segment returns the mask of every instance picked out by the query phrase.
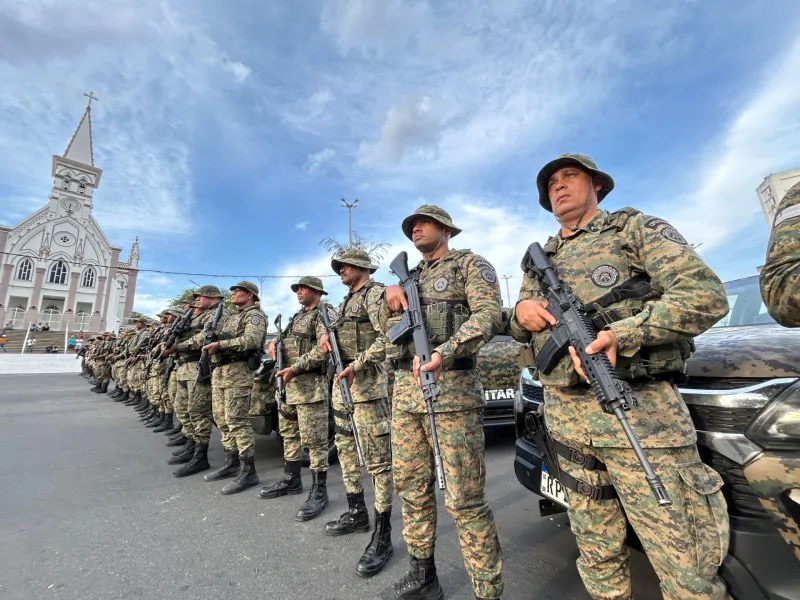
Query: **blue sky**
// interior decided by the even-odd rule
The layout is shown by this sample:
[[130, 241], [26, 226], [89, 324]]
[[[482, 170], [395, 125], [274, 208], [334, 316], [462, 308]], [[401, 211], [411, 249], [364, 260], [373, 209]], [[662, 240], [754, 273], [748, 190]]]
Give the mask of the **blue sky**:
[[[93, 106], [94, 161], [104, 171], [93, 212], [113, 244], [129, 248], [134, 235], [140, 236], [142, 269], [256, 275], [332, 274], [321, 238], [347, 239], [347, 215], [338, 198], [359, 199], [353, 228], [367, 238], [392, 243], [388, 257], [404, 249], [417, 256], [400, 231], [399, 221], [421, 203], [444, 205], [464, 232], [454, 242], [484, 255], [510, 280], [513, 302], [520, 283], [519, 260], [527, 244], [556, 232], [556, 223], [536, 202], [535, 175], [546, 161], [563, 152], [586, 152], [615, 178], [617, 187], [602, 206], [612, 209], [630, 205], [673, 222], [724, 280], [751, 275], [764, 258], [768, 230], [754, 190], [767, 174], [800, 166], [800, 2], [784, 1], [718, 1], [436, 0], [315, 0], [287, 2], [185, 0], [181, 2], [106, 0], [54, 0], [34, 3], [3, 2], [0, 11], [0, 222], [14, 224], [48, 200], [51, 154], [62, 152], [84, 108], [83, 93], [92, 90], [101, 100]], [[226, 287], [238, 280], [141, 273], [135, 308], [152, 314], [193, 279]], [[297, 308], [287, 279], [265, 280], [263, 304], [271, 316]], [[344, 293], [336, 278], [327, 278], [334, 301]], [[384, 267], [377, 278], [392, 279]]]

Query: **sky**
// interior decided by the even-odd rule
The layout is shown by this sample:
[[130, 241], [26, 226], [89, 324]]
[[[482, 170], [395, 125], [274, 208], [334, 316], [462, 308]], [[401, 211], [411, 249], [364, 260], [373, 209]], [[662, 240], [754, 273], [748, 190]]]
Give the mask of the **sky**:
[[716, 1], [556, 0], [307, 0], [303, 2], [140, 0], [135, 7], [126, 0], [32, 0], [0, 3], [0, 223], [13, 225], [48, 202], [51, 155], [62, 153], [83, 112], [88, 90], [100, 99], [92, 107], [95, 164], [104, 171], [92, 212], [112, 243], [127, 250], [138, 235], [142, 254], [134, 309], [152, 315], [192, 282], [228, 287], [246, 276], [262, 285], [262, 306], [271, 318], [297, 310], [289, 276], [322, 275], [334, 303], [344, 295], [321, 239], [348, 240], [348, 214], [339, 199], [360, 200], [352, 213], [354, 230], [369, 240], [391, 244], [375, 278], [394, 283], [387, 263], [404, 249], [414, 264], [420, 255], [400, 231], [401, 220], [425, 202], [443, 206], [463, 231], [450, 245], [483, 254], [509, 282], [510, 300], [503, 284], [503, 299], [514, 304], [521, 281], [520, 260], [529, 242], [545, 241], [559, 229], [553, 217], [538, 206], [535, 178], [543, 164], [566, 151], [588, 154], [616, 180], [616, 188], [601, 205], [611, 211], [628, 205], [671, 222], [725, 281], [755, 274], [765, 255], [768, 230], [755, 190], [767, 174], [800, 167], [800, 2], [779, 0]]

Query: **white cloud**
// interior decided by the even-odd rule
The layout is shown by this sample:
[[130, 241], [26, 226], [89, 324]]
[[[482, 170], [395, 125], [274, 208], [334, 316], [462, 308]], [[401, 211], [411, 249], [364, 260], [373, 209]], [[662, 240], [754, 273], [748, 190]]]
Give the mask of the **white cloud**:
[[323, 150], [308, 155], [307, 168], [308, 172], [313, 175], [324, 171], [326, 164], [330, 163], [336, 154], [335, 151], [329, 148], [324, 148]]
[[391, 107], [387, 112], [386, 119], [381, 129], [380, 139], [377, 144], [362, 142], [359, 148], [359, 163], [368, 165], [381, 162], [396, 163], [401, 162], [407, 155], [418, 162], [434, 160], [438, 157], [443, 125], [430, 97], [424, 96], [418, 99], [408, 100]]
[[173, 297], [158, 296], [151, 294], [137, 292], [134, 302], [133, 310], [149, 316], [155, 317], [155, 315], [169, 306]]
[[238, 83], [243, 83], [248, 78], [251, 73], [251, 68], [239, 61], [232, 61], [225, 56], [222, 63], [224, 69], [231, 73], [231, 74]]
[[309, 97], [297, 102], [290, 108], [283, 108], [282, 118], [288, 123], [299, 130], [308, 132], [318, 134], [318, 128], [322, 126], [328, 121], [330, 116], [327, 111], [328, 105], [335, 100], [334, 95], [328, 90], [319, 90]]
[[300, 222], [295, 225], [296, 229], [302, 230], [306, 230], [309, 223], [308, 221], [302, 221], [304, 222]]
[[146, 273], [142, 273], [140, 277], [140, 282], [150, 287], [165, 287], [172, 286], [174, 283], [172, 279], [166, 276], [162, 275], [152, 274]]

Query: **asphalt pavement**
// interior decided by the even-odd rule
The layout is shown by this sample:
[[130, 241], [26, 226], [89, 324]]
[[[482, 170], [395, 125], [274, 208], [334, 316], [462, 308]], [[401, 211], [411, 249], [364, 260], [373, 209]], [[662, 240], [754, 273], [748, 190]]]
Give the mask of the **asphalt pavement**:
[[[368, 600], [407, 571], [408, 558], [403, 541], [399, 499], [394, 502], [394, 555], [384, 572], [367, 581], [357, 577], [352, 569], [371, 537], [368, 533], [332, 538], [323, 534], [323, 526], [347, 508], [338, 465], [331, 468], [329, 478], [330, 505], [317, 520], [298, 524], [293, 516], [307, 494], [269, 501], [258, 499], [256, 488], [231, 497], [220, 495], [221, 483], [205, 483], [200, 475], [180, 479], [173, 477], [164, 436], [143, 428], [131, 409], [88, 391], [89, 385], [78, 375], [0, 375], [0, 540], [0, 598], [7, 600], [58, 599], [217, 600]], [[505, 599], [588, 600], [574, 565], [578, 553], [565, 516], [539, 517], [538, 498], [519, 485], [513, 472], [514, 428], [487, 432], [487, 494], [497, 520], [504, 560]], [[470, 600], [473, 596], [462, 561], [453, 522], [440, 500], [436, 563], [447, 598]], [[281, 477], [283, 463], [274, 437], [257, 436], [256, 465], [263, 485]], [[657, 582], [645, 558], [634, 552], [632, 563], [637, 598], [660, 599]], [[216, 429], [208, 457], [214, 468], [223, 462], [223, 455]], [[306, 491], [310, 486], [310, 472], [303, 470]], [[371, 503], [371, 484], [366, 481], [367, 496]]]

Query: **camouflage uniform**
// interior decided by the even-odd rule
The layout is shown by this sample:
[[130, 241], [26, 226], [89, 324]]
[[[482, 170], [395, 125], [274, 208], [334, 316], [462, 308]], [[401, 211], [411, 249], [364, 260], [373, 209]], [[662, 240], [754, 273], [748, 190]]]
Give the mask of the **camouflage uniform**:
[[786, 194], [777, 207], [767, 252], [766, 261], [760, 275], [761, 294], [771, 316], [781, 324], [788, 327], [800, 327], [800, 183], [796, 183]]
[[[468, 250], [450, 250], [434, 261], [422, 260], [415, 268], [420, 298], [433, 352], [441, 353], [443, 370], [437, 382], [440, 394], [434, 405], [438, 437], [446, 479], [445, 506], [456, 523], [463, 559], [476, 595], [482, 598], [499, 598], [502, 593], [502, 554], [492, 511], [485, 498], [485, 476], [483, 419], [485, 400], [476, 365], [476, 356], [481, 347], [498, 332], [501, 322], [501, 295], [495, 270], [488, 261]], [[412, 373], [413, 342], [400, 346], [387, 344], [387, 358], [392, 360], [395, 373], [392, 407], [392, 464], [396, 491], [402, 500], [404, 535], [409, 554], [416, 559], [432, 559], [436, 537], [437, 515], [430, 427], [422, 392]], [[431, 218], [459, 233], [445, 210], [425, 204], [403, 222], [403, 231], [410, 240], [415, 217]], [[384, 333], [402, 318], [399, 313], [393, 314], [387, 303], [383, 303], [380, 316], [381, 328]]]
[[[696, 433], [687, 408], [672, 380], [693, 348], [690, 338], [705, 331], [728, 312], [723, 284], [676, 230], [663, 220], [627, 208], [613, 213], [597, 210], [590, 220], [568, 237], [553, 236], [543, 248], [560, 277], [583, 303], [594, 303], [593, 321], [614, 332], [619, 343], [616, 373], [628, 380], [639, 404], [628, 413], [629, 421], [674, 503], [669, 510], [658, 507], [623, 430], [613, 415], [604, 413], [588, 387], [575, 372], [570, 356], [563, 358], [551, 373], [538, 375], [544, 386], [546, 423], [554, 439], [573, 451], [573, 461], [559, 455], [560, 470], [578, 481], [582, 492], [568, 492], [570, 522], [580, 550], [577, 566], [588, 592], [596, 599], [632, 599], [626, 538], [626, 515], [641, 540], [660, 581], [664, 599], [718, 599], [728, 597], [717, 570], [728, 550], [729, 524], [720, 475], [700, 461], [696, 446]], [[601, 179], [600, 200], [613, 188], [613, 180], [584, 156], [568, 155], [546, 165], [538, 176], [540, 204], [551, 211], [547, 188], [550, 175], [564, 166], [575, 166]], [[650, 288], [642, 297], [617, 297], [607, 293], [640, 273], [649, 276]], [[547, 330], [533, 335], [518, 323], [515, 306], [509, 327], [515, 340], [531, 343], [534, 354], [540, 351], [550, 334]], [[526, 272], [519, 296], [520, 300], [542, 300], [538, 279]], [[593, 457], [602, 464], [594, 466], [585, 457]], [[626, 512], [614, 497], [614, 489]]]

